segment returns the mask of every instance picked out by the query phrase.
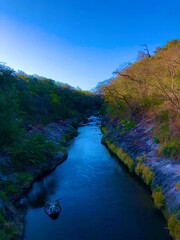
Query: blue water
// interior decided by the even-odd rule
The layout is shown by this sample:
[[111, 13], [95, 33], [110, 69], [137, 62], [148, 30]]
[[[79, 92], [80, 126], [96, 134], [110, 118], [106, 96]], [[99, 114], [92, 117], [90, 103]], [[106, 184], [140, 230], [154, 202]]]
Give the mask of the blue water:
[[[80, 127], [78, 137], [73, 140], [69, 148], [69, 155], [67, 160], [59, 166], [49, 175], [34, 184], [29, 196], [31, 204], [28, 209], [26, 217], [25, 240], [163, 240], [170, 239], [167, 232], [165, 222], [161, 214], [154, 208], [149, 191], [145, 188], [143, 184], [131, 175], [111, 156], [106, 147], [101, 144], [102, 135], [98, 126], [92, 124], [91, 126]], [[57, 220], [53, 220], [46, 215], [43, 210], [44, 202], [48, 200], [55, 200], [60, 198], [62, 212]]]

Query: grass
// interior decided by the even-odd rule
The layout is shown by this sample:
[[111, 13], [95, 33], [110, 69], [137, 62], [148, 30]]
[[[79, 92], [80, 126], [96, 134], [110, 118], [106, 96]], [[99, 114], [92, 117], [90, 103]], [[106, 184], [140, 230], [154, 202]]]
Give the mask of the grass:
[[162, 191], [161, 187], [157, 187], [153, 192], [152, 195], [154, 202], [156, 208], [159, 209], [163, 208], [164, 206], [164, 195]]
[[108, 147], [118, 158], [124, 162], [124, 163], [128, 168], [130, 172], [133, 172], [134, 168], [134, 161], [124, 152], [122, 148], [118, 147], [114, 144], [107, 140], [106, 139], [106, 143]]
[[175, 215], [172, 215], [168, 220], [168, 229], [172, 237], [176, 240], [180, 240], [180, 219], [179, 221]]
[[138, 163], [135, 169], [136, 174], [141, 177], [146, 184], [147, 185], [151, 185], [152, 182], [154, 178], [154, 174], [150, 168], [142, 163], [143, 162], [138, 162]]

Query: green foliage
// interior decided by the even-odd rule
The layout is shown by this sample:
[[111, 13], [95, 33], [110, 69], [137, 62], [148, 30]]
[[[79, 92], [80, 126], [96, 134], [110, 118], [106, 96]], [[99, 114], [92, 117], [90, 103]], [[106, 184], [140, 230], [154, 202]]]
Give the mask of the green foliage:
[[29, 185], [30, 182], [32, 182], [33, 178], [31, 174], [24, 172], [20, 172], [22, 173], [18, 173], [17, 180], [17, 184], [25, 185]]
[[168, 220], [168, 229], [172, 237], [176, 240], [180, 240], [180, 222], [175, 215], [172, 215]]
[[3, 240], [7, 240], [7, 237], [5, 233], [4, 229], [0, 229], [0, 239]]
[[176, 186], [177, 189], [180, 190], [180, 183], [177, 183]]
[[126, 119], [123, 120], [119, 123], [123, 126], [122, 133], [124, 133], [128, 132], [136, 126], [138, 124], [136, 122]]
[[150, 185], [152, 182], [154, 178], [154, 174], [150, 168], [140, 162], [139, 161], [135, 169], [136, 174], [141, 177], [146, 184], [146, 185]]
[[7, 186], [6, 191], [8, 194], [10, 196], [16, 193], [18, 193], [19, 189], [18, 186], [12, 183], [8, 185]]
[[154, 202], [156, 208], [160, 209], [160, 208], [164, 207], [164, 195], [162, 191], [161, 187], [157, 187], [153, 192], [152, 195]]
[[101, 130], [103, 134], [106, 134], [107, 130], [107, 128], [103, 127], [101, 127]]
[[1, 135], [0, 142], [0, 147], [1, 151], [4, 147], [4, 146], [13, 144], [17, 139], [19, 137], [20, 137], [23, 132], [22, 129], [22, 123], [20, 119], [18, 119], [18, 108], [16, 92], [15, 90], [10, 88], [9, 90], [1, 90], [0, 88], [0, 137]]
[[[116, 72], [118, 73], [117, 77], [108, 84], [103, 86], [101, 90], [106, 104], [106, 113], [110, 116], [122, 119], [130, 119], [130, 122], [125, 122], [123, 132], [127, 132], [133, 128], [135, 124], [131, 125], [131, 121], [135, 122], [140, 120], [145, 117], [150, 120], [151, 118], [151, 125], [153, 122], [154, 128], [155, 142], [162, 144], [170, 141], [173, 142], [177, 139], [180, 139], [179, 130], [180, 126], [179, 124], [180, 104], [179, 100], [180, 84], [180, 66], [179, 62], [180, 50], [180, 40], [175, 40], [170, 42], [163, 48], [159, 49], [153, 57], [146, 57], [138, 61], [124, 69]], [[167, 147], [168, 146], [163, 147], [161, 152], [166, 158], [166, 156], [178, 159], [179, 155], [174, 143]]]
[[169, 120], [169, 111], [167, 110], [162, 110], [160, 113], [156, 114], [156, 121], [160, 123], [162, 123], [166, 122], [166, 124]]
[[[24, 74], [16, 73], [10, 68], [0, 64], [0, 73], [1, 71], [0, 80], [0, 115], [1, 113], [0, 119], [2, 119], [2, 123], [6, 124], [8, 130], [10, 131], [10, 128], [14, 126], [13, 130], [8, 134], [11, 136], [18, 135], [15, 133], [11, 133], [14, 129], [18, 129], [16, 122], [20, 121], [24, 126], [31, 124], [47, 123], [52, 121], [56, 121], [60, 119], [65, 119], [74, 117], [78, 118], [86, 113], [90, 113], [95, 110], [99, 109], [102, 103], [102, 99], [95, 94], [89, 92], [77, 90], [67, 85], [60, 84], [50, 79], [45, 78], [37, 76], [32, 76]], [[0, 124], [0, 133], [2, 129], [6, 128]], [[5, 119], [8, 121], [3, 121]]]
[[51, 100], [53, 104], [58, 105], [60, 104], [60, 99], [58, 95], [53, 93], [54, 94], [49, 95], [51, 96]]
[[171, 158], [175, 158], [175, 157], [180, 155], [180, 144], [179, 140], [175, 140], [177, 141], [172, 141], [163, 143], [160, 149], [160, 153], [161, 151], [162, 153], [165, 157]]
[[[32, 176], [25, 171], [27, 170], [31, 170], [32, 165], [36, 165], [42, 169], [47, 169], [48, 165], [48, 161], [52, 159], [54, 155], [57, 151], [66, 152], [66, 149], [62, 146], [57, 146], [44, 137], [44, 135], [38, 134], [28, 135], [26, 131], [38, 126], [39, 127], [51, 122], [72, 118], [74, 119], [74, 126], [78, 126], [79, 122], [83, 117], [100, 109], [103, 100], [95, 94], [89, 92], [77, 90], [67, 85], [61, 84], [49, 79], [37, 76], [31, 76], [23, 73], [17, 72], [7, 66], [0, 64], [0, 151], [4, 157], [2, 162], [0, 161], [0, 170], [6, 175], [13, 173], [13, 181], [0, 181], [0, 198], [5, 201], [11, 200], [19, 194], [24, 187], [28, 187], [32, 181]], [[0, 213], [0, 240], [7, 240], [18, 239], [18, 233], [20, 224], [5, 218], [5, 216]], [[65, 142], [73, 136], [70, 134], [66, 135], [63, 140]], [[7, 160], [7, 164], [5, 164], [6, 158]]]
[[31, 136], [26, 138], [20, 143], [16, 143], [16, 145], [12, 147], [14, 148], [9, 149], [9, 153], [10, 153], [15, 164], [20, 164], [24, 163], [31, 164], [37, 164], [44, 161], [44, 162], [53, 157], [54, 153], [58, 150], [56, 146], [51, 142], [48, 141], [44, 135], [38, 134], [34, 134]]
[[0, 213], [0, 225], [1, 225], [5, 223], [5, 219], [4, 214]]
[[5, 201], [8, 199], [7, 193], [1, 189], [0, 196], [1, 199]]
[[162, 100], [158, 98], [159, 97], [155, 94], [154, 94], [150, 96], [144, 96], [142, 99], [142, 105], [144, 109], [149, 110], [154, 107], [157, 106], [161, 105], [162, 104]]
[[18, 239], [18, 230], [16, 224], [17, 223], [7, 221], [3, 221], [5, 222], [1, 225], [2, 227], [2, 229], [0, 229], [0, 239], [3, 240], [9, 240]]
[[162, 140], [160, 141], [165, 141], [170, 138], [170, 131], [169, 124], [165, 122], [161, 124], [159, 134], [159, 138]]
[[159, 142], [160, 144], [160, 141], [158, 137], [156, 136], [154, 136], [153, 139], [154, 143], [158, 144]]
[[1, 188], [0, 197], [4, 200], [6, 201], [10, 197], [14, 194], [15, 194], [19, 191], [19, 187], [15, 182], [9, 181], [4, 181], [0, 183]]
[[[156, 128], [155, 132], [156, 132], [159, 143], [161, 143], [161, 146], [159, 150], [159, 153], [168, 158], [178, 158], [180, 155], [180, 143], [178, 135], [178, 117], [177, 120], [176, 120], [175, 116], [173, 120], [172, 118], [173, 118], [172, 114], [170, 114], [170, 112], [166, 110], [167, 111], [162, 110], [159, 114], [156, 115]], [[172, 129], [173, 127], [174, 129], [174, 130]], [[173, 126], [174, 124], [174, 128]]]

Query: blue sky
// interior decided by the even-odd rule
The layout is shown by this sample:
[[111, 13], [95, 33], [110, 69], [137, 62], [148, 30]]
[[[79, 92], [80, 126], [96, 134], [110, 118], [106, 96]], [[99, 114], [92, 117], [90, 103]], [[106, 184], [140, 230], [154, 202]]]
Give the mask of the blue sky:
[[5, 62], [16, 70], [20, 69], [29, 74], [38, 74], [58, 81], [65, 82], [73, 86], [78, 86], [85, 90], [93, 88], [100, 81], [106, 80], [112, 76], [112, 72], [119, 66], [127, 62], [131, 62], [135, 61], [138, 51], [143, 49], [142, 44], [147, 44], [152, 53], [156, 47], [165, 45], [167, 41], [180, 38], [180, 13], [179, 15], [180, 4], [179, 0], [164, 1], [120, 0], [108, 0], [104, 1], [100, 0], [37, 0], [0, 0], [0, 61]]

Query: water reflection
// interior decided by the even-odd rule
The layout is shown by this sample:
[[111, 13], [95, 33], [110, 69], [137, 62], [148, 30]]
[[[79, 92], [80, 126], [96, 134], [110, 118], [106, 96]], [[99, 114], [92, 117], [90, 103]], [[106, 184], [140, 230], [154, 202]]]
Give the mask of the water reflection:
[[44, 206], [45, 202], [48, 201], [50, 195], [53, 195], [56, 189], [57, 183], [56, 179], [51, 175], [50, 175], [38, 182], [36, 182], [34, 183], [32, 191], [29, 193], [28, 198], [29, 202], [31, 206], [31, 207], [35, 208], [39, 208]]

